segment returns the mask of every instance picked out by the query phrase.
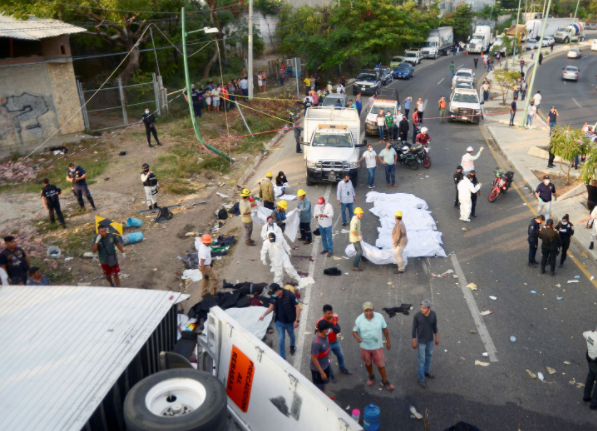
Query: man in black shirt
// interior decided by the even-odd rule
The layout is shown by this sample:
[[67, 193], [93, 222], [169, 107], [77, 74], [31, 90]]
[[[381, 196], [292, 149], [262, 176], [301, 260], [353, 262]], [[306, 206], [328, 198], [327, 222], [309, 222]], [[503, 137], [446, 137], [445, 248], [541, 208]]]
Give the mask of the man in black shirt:
[[59, 221], [63, 228], [67, 228], [66, 227], [64, 219], [60, 206], [59, 196], [62, 192], [60, 188], [54, 185], [50, 185], [49, 178], [44, 178], [42, 182], [44, 186], [41, 191], [41, 196], [44, 206], [49, 212], [51, 223], [55, 223], [55, 217], [54, 213], [55, 211]]
[[418, 350], [418, 375], [419, 385], [426, 388], [426, 377], [432, 380], [435, 376], [430, 373], [430, 368], [434, 344], [438, 346], [439, 342], [436, 313], [431, 308], [431, 303], [428, 299], [421, 302], [420, 312], [416, 313], [413, 319], [412, 336], [412, 345], [413, 349]]
[[24, 285], [27, 281], [27, 272], [30, 267], [29, 259], [25, 252], [22, 248], [18, 247], [18, 243], [15, 237], [11, 236], [8, 236], [4, 238], [6, 248], [0, 253], [0, 268], [4, 269], [10, 280], [10, 285]]
[[514, 126], [514, 119], [516, 114], [517, 108], [517, 97], [514, 97], [514, 98], [511, 104], [510, 111], [511, 117], [509, 126]]
[[456, 190], [456, 194], [454, 206], [458, 208], [460, 204], [459, 201], [458, 195], [458, 191], [457, 187], [459, 182], [463, 179], [463, 167], [459, 165], [458, 167], [457, 165], [457, 169], [453, 176], [455, 186]]
[[[472, 193], [471, 194], [471, 199], [472, 203], [471, 212], [470, 216], [475, 217], [476, 217], [475, 212], [477, 198], [480, 194], [480, 191]], [[478, 179], [477, 179], [475, 170], [471, 170], [469, 176], [471, 178], [469, 178], [473, 185], [474, 186], [478, 185], [479, 183]]]
[[265, 316], [275, 310], [276, 330], [278, 333], [279, 349], [279, 353], [282, 358], [286, 360], [285, 345], [285, 335], [287, 331], [290, 338], [290, 352], [293, 356], [296, 350], [295, 343], [295, 336], [294, 329], [299, 327], [301, 308], [296, 296], [276, 283], [270, 284], [270, 290], [274, 295], [272, 296], [273, 302], [259, 320], [263, 320]]
[[149, 147], [154, 147], [151, 143], [151, 134], [153, 134], [154, 138], [159, 146], [163, 145], [159, 141], [157, 134], [157, 131], [155, 125], [156, 120], [154, 116], [150, 111], [150, 110], [146, 108], [144, 113], [142, 117], [142, 120], [145, 125], [146, 129], [147, 140]]
[[400, 120], [398, 128], [399, 132], [399, 136], [402, 142], [406, 144], [408, 136], [409, 128], [409, 123], [406, 114], [401, 121]]
[[552, 199], [554, 202], [557, 198], [557, 195], [555, 185], [551, 183], [549, 175], [544, 175], [542, 183], [538, 185], [535, 191], [535, 194], [538, 199], [538, 203], [537, 214], [541, 214], [545, 209], [545, 218], [548, 219], [550, 218]]
[[87, 174], [85, 170], [79, 166], [76, 166], [73, 162], [68, 165], [66, 180], [72, 183], [72, 189], [75, 196], [79, 204], [82, 211], [85, 211], [85, 205], [83, 199], [83, 194], [87, 199], [95, 211], [96, 207], [86, 182]]
[[536, 254], [538, 247], [539, 232], [543, 223], [545, 219], [543, 215], [538, 215], [536, 218], [532, 219], [528, 227], [528, 235], [527, 240], [529, 244], [528, 266], [535, 267], [539, 262], [536, 261]]

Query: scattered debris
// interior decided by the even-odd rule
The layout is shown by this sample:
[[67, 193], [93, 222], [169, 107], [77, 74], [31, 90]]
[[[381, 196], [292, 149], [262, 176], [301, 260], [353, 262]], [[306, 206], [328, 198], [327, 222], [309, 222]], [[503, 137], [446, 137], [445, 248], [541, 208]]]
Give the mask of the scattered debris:
[[517, 339], [516, 338], [515, 336], [511, 336], [510, 339], [511, 343], [515, 343]]
[[577, 382], [579, 383], [576, 383], [577, 388], [581, 388], [585, 387], [585, 384], [583, 383]]
[[488, 353], [487, 352], [483, 352], [485, 353], [482, 353], [483, 358], [484, 357], [488, 357]]
[[471, 335], [472, 334], [476, 334], [476, 331], [474, 330], [470, 330]]
[[466, 232], [467, 230], [467, 229], [463, 227], [462, 230], [462, 231]]
[[201, 281], [203, 277], [201, 271], [198, 269], [188, 269], [184, 271], [181, 277], [182, 280], [191, 280], [192, 282], [196, 282]]
[[65, 262], [67, 262], [74, 259], [73, 257], [66, 257], [65, 260]]
[[490, 365], [490, 363], [484, 362], [477, 360], [475, 360], [475, 365], [477, 365], [481, 366], [486, 367]]
[[568, 361], [564, 361], [563, 364], [568, 365], [572, 364]]
[[568, 382], [572, 385], [575, 385], [576, 383], [576, 381], [574, 377], [571, 381]]
[[586, 252], [581, 252], [581, 257], [586, 258], [590, 257], [587, 255], [589, 254], [584, 253]]
[[83, 258], [90, 259], [96, 258], [95, 257], [95, 253], [91, 252], [86, 252], [83, 254]]
[[489, 296], [489, 298], [493, 300], [497, 300], [497, 297], [493, 296]]
[[569, 284], [574, 283], [578, 283], [579, 281], [578, 279], [574, 279], [572, 280], [568, 280], [567, 283]]
[[539, 373], [538, 371], [537, 376], [540, 379], [538, 380], [544, 381], [544, 377], [542, 373], [540, 371]]
[[562, 297], [557, 297], [557, 300], [561, 300], [564, 298]]
[[409, 315], [409, 311], [413, 309], [412, 304], [401, 304], [401, 306], [397, 307], [385, 308], [381, 309], [386, 312], [390, 318], [394, 317], [396, 314], [401, 313], [405, 315]]
[[574, 278], [576, 279], [580, 279], [580, 275], [575, 275]]
[[477, 291], [478, 289], [477, 285], [474, 283], [470, 283], [465, 287], [467, 287], [473, 291]]
[[494, 313], [491, 311], [487, 311], [489, 310], [485, 311], [484, 311], [479, 314], [482, 316], [486, 316]]
[[547, 372], [548, 372], [548, 374], [552, 375], [556, 373], [556, 370], [550, 367], [547, 366], [545, 367]]
[[185, 237], [191, 237], [197, 236], [201, 235], [197, 232], [187, 232], [185, 235]]
[[411, 414], [411, 418], [415, 418], [415, 419], [419, 420], [423, 419], [423, 415], [417, 412], [416, 408], [414, 406], [410, 405], [409, 408], [409, 410]]
[[538, 293], [534, 290], [531, 290], [530, 293], [534, 294]]
[[537, 377], [537, 375], [528, 369], [526, 369], [526, 371], [528, 374], [532, 379], [536, 379]]

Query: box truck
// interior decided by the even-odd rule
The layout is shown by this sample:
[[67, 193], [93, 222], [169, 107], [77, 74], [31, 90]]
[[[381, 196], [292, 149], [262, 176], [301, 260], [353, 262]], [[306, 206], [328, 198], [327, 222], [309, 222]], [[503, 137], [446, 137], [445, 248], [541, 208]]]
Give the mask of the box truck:
[[446, 26], [431, 30], [430, 30], [428, 38], [422, 45], [421, 51], [424, 58], [437, 58], [442, 54], [446, 55], [453, 44], [454, 40], [453, 29], [451, 26]]

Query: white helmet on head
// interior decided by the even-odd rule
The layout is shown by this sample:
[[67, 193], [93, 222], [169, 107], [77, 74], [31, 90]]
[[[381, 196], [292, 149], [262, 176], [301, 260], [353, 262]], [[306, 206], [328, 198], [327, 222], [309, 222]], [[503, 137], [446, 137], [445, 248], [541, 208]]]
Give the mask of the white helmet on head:
[[466, 152], [472, 152], [474, 151], [472, 146], [468, 146], [470, 147], [467, 147]]
[[421, 130], [422, 133], [427, 133], [428, 129], [427, 127], [422, 127]]

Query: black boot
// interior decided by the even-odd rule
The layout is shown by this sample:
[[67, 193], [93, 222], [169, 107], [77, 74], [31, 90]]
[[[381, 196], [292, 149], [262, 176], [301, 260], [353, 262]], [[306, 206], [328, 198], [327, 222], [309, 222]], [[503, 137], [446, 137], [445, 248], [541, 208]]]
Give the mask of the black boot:
[[594, 243], [592, 240], [589, 247], [590, 251], [591, 250], [594, 248]]
[[153, 208], [152, 204], [151, 206], [150, 204], [148, 207], [149, 210], [152, 210]]
[[153, 147], [153, 146], [150, 142], [149, 145], [148, 143], [149, 147]]
[[153, 209], [159, 209], [159, 207], [157, 203], [154, 203], [153, 205]]
[[159, 141], [157, 144], [158, 146], [162, 146], [162, 145]]

